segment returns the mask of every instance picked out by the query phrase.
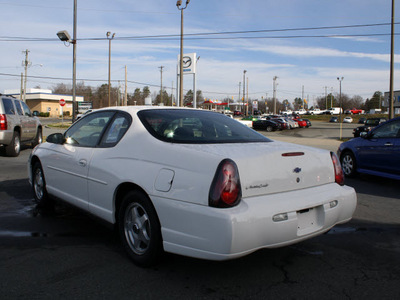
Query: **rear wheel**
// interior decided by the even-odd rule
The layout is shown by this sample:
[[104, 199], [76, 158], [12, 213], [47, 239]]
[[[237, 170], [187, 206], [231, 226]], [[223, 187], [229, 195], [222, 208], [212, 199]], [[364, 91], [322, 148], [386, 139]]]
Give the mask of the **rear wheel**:
[[350, 177], [354, 177], [356, 174], [356, 161], [354, 156], [351, 152], [347, 151], [341, 156], [341, 165], [345, 176]]
[[272, 132], [273, 130], [272, 126], [267, 126], [266, 131], [268, 132]]
[[11, 143], [7, 146], [6, 147], [6, 155], [9, 156], [15, 157], [19, 155], [20, 151], [21, 144], [20, 143], [20, 136], [18, 131], [14, 131]]
[[146, 195], [140, 191], [131, 191], [125, 195], [118, 213], [118, 227], [120, 238], [125, 249], [136, 265], [147, 267], [156, 264], [162, 253], [162, 241], [160, 225], [155, 209]]

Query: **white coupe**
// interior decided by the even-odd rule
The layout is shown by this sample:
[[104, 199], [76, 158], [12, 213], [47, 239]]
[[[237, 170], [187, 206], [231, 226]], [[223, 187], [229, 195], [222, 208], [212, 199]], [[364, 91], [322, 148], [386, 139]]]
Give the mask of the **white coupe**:
[[285, 246], [322, 234], [337, 224], [349, 221], [354, 213], [357, 201], [354, 189], [343, 184], [344, 177], [339, 161], [333, 152], [270, 140], [257, 132], [222, 114], [195, 109], [132, 106], [101, 109], [86, 115], [76, 122], [63, 134], [58, 133], [48, 136], [47, 142], [39, 145], [34, 149], [28, 162], [29, 176], [35, 199], [39, 206], [50, 205], [54, 198], [61, 199], [117, 226], [123, 245], [135, 263], [142, 266], [155, 264], [163, 251], [210, 260], [225, 260], [244, 256], [259, 249]]

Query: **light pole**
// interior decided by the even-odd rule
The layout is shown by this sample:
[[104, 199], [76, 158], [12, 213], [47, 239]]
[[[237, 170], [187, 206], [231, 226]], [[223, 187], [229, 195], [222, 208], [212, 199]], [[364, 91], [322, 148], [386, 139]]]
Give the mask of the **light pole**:
[[183, 106], [183, 10], [186, 9], [190, 1], [191, 0], [186, 0], [186, 6], [182, 8], [182, 1], [178, 0], [176, 4], [177, 8], [181, 11], [181, 25], [180, 44], [180, 64], [179, 89], [179, 105], [177, 106]]
[[245, 114], [245, 105], [244, 107], [245, 99], [245, 75], [247, 71], [248, 70], [244, 70], [243, 73], [243, 114]]
[[276, 76], [274, 76], [273, 79], [273, 96], [274, 106], [274, 110], [273, 112], [275, 116], [276, 113], [276, 81], [278, 77]]
[[110, 108], [111, 104], [111, 74], [110, 76], [111, 68], [111, 42], [114, 37], [115, 37], [115, 33], [114, 32], [111, 36], [111, 32], [108, 31], [106, 34], [107, 38], [109, 41], [109, 52], [108, 69], [108, 105]]
[[394, 118], [395, 114], [394, 113], [394, 93], [393, 89], [394, 67], [394, 15], [395, 1], [393, 0], [392, 1], [391, 23], [391, 44], [390, 73], [390, 87], [388, 99], [389, 101], [388, 105], [389, 111], [389, 119], [390, 119]]
[[65, 43], [69, 43], [73, 44], [73, 74], [72, 83], [73, 87], [72, 104], [73, 104], [72, 109], [72, 122], [74, 122], [76, 117], [76, 55], [77, 33], [77, 0], [74, 0], [73, 25], [73, 36], [72, 41], [67, 31], [61, 31], [57, 32], [57, 37], [58, 35], [59, 39]]
[[338, 80], [340, 85], [339, 102], [339, 114], [340, 130], [340, 135], [339, 139], [342, 140], [342, 106], [341, 91], [341, 87], [342, 79], [343, 81], [344, 77], [337, 77], [337, 81]]

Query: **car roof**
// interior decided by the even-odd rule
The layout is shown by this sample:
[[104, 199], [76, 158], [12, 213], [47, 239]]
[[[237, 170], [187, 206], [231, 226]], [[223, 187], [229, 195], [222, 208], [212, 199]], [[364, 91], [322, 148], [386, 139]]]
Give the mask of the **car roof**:
[[97, 109], [96, 108], [96, 112], [104, 110], [116, 110], [123, 111], [127, 112], [131, 114], [135, 114], [140, 111], [145, 110], [150, 110], [171, 109], [190, 110], [194, 110], [205, 111], [201, 109], [190, 108], [184, 107], [180, 107], [160, 106], [146, 106], [142, 105], [144, 106], [114, 106]]

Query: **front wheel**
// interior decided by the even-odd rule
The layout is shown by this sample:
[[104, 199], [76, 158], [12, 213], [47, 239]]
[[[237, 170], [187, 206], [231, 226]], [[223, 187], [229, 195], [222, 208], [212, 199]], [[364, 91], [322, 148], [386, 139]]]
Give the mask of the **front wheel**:
[[273, 130], [272, 126], [267, 126], [266, 131], [268, 132], [272, 132]]
[[341, 165], [345, 176], [350, 177], [354, 177], [356, 174], [356, 161], [354, 156], [351, 152], [347, 151], [341, 157]]
[[151, 266], [157, 263], [163, 251], [162, 244], [161, 229], [157, 214], [152, 204], [146, 195], [140, 191], [131, 191], [125, 195], [118, 213], [118, 227], [120, 238], [125, 249], [134, 263], [140, 266], [145, 267]]
[[36, 162], [33, 166], [32, 171], [32, 185], [34, 196], [35, 201], [38, 205], [39, 206], [44, 207], [50, 204], [50, 202], [46, 187], [46, 183], [42, 167], [40, 163]]

